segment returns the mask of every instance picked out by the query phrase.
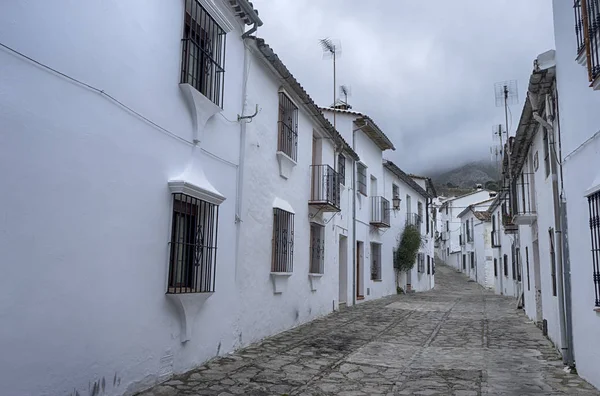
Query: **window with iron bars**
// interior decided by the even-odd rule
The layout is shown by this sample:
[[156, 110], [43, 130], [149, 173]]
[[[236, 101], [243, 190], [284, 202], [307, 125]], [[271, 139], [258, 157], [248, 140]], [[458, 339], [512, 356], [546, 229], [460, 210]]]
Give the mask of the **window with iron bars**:
[[324, 252], [325, 248], [324, 233], [324, 226], [316, 223], [310, 223], [310, 274], [324, 274]]
[[427, 255], [427, 274], [429, 275], [431, 272], [431, 260], [429, 255]]
[[363, 164], [357, 163], [357, 176], [358, 192], [366, 196], [367, 194], [367, 187], [366, 182], [367, 178], [366, 174], [367, 174], [366, 170], [367, 168]]
[[462, 266], [463, 270], [466, 270], [466, 256], [464, 253], [462, 256]]
[[497, 277], [498, 275], [498, 269], [497, 260], [498, 259], [494, 258], [494, 276]]
[[272, 272], [279, 272], [288, 273], [293, 272], [293, 258], [294, 236], [294, 214], [278, 208], [274, 208], [273, 232], [272, 247]]
[[471, 269], [474, 269], [475, 265], [475, 257], [474, 252], [471, 252], [470, 255], [470, 263]]
[[575, 26], [577, 45], [577, 56], [581, 58], [585, 54], [588, 73], [588, 80], [593, 83], [600, 75], [600, 0], [574, 0]]
[[551, 268], [552, 288], [553, 296], [557, 296], [557, 292], [556, 261], [554, 243], [554, 229], [550, 227], [549, 232], [550, 255], [551, 264]]
[[345, 164], [346, 160], [344, 155], [340, 154], [338, 156], [338, 172], [340, 180], [340, 185], [345, 185]]
[[223, 107], [224, 73], [226, 33], [207, 12], [197, 0], [185, 0], [185, 17], [182, 44], [182, 56], [181, 83], [187, 83], [191, 85], [219, 107]]
[[504, 276], [507, 277], [508, 277], [508, 257], [505, 253], [505, 255], [503, 255], [503, 264]]
[[600, 308], [600, 191], [593, 194], [588, 197], [589, 213], [589, 223], [591, 239], [592, 267], [593, 280], [595, 288], [595, 306]]
[[298, 121], [298, 108], [290, 98], [284, 92], [279, 92], [278, 138], [278, 150], [284, 153], [296, 162], [297, 159]]
[[218, 206], [184, 194], [176, 193], [173, 197], [173, 213], [171, 231], [168, 287], [166, 294], [214, 292], [215, 288], [215, 280], [218, 225]]
[[425, 271], [425, 254], [423, 253], [418, 253], [417, 258], [417, 269], [418, 273], [424, 273]]
[[377, 243], [371, 243], [371, 280], [378, 281], [382, 279], [381, 262], [381, 244]]

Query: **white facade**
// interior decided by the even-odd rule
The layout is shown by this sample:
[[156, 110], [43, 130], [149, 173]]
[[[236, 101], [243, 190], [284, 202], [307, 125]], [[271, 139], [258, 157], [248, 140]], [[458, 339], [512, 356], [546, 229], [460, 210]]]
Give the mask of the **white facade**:
[[471, 205], [461, 212], [458, 217], [461, 222], [461, 254], [460, 258], [461, 262], [460, 271], [464, 273], [475, 281], [488, 288], [494, 288], [494, 282], [493, 257], [491, 245], [491, 227], [490, 216], [486, 212], [492, 200], [488, 200]]
[[[574, 32], [573, 5], [558, 0], [554, 0], [553, 5], [556, 54], [556, 73], [558, 96], [558, 116], [560, 123], [558, 136], [562, 154], [561, 159], [568, 226], [565, 230], [567, 236], [570, 267], [572, 333], [575, 363], [579, 374], [597, 387], [600, 387], [600, 366], [598, 362], [600, 347], [596, 337], [597, 333], [589, 329], [597, 329], [600, 324], [598, 285], [592, 278], [594, 272], [598, 273], [598, 269], [594, 267], [589, 222], [590, 216], [587, 196], [598, 191], [598, 172], [600, 161], [600, 141], [597, 136], [600, 125], [600, 115], [597, 111], [600, 101], [600, 92], [591, 88], [588, 79], [585, 55], [580, 65], [575, 59], [577, 55], [577, 40]], [[592, 48], [597, 52], [597, 44], [591, 43]]]

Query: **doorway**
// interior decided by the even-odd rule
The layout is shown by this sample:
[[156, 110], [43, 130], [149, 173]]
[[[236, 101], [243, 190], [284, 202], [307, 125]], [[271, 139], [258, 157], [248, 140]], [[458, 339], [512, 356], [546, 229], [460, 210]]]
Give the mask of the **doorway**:
[[364, 264], [363, 259], [364, 245], [362, 241], [357, 241], [356, 254], [357, 255], [356, 260], [356, 296], [358, 300], [364, 299], [364, 281], [363, 272]]
[[339, 238], [339, 288], [339, 304], [347, 304], [347, 297], [348, 293], [347, 288], [347, 237], [340, 235]]

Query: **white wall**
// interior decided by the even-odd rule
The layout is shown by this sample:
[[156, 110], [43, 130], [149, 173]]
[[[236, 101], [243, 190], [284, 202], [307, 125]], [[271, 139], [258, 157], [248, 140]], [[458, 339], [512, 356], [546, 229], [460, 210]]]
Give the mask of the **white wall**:
[[572, 4], [558, 0], [553, 0], [558, 88], [561, 136], [562, 142], [564, 184], [567, 202], [568, 232], [571, 272], [574, 349], [578, 373], [597, 387], [600, 387], [600, 367], [597, 360], [600, 355], [600, 346], [597, 341], [597, 333], [589, 330], [599, 327], [600, 315], [592, 310], [594, 303], [594, 286], [592, 278], [592, 266], [588, 206], [584, 193], [593, 183], [600, 165], [600, 143], [596, 137], [577, 151], [573, 151], [600, 130], [600, 115], [597, 110], [600, 103], [600, 92], [593, 91], [588, 85], [586, 68], [576, 63], [576, 40], [573, 28], [574, 24]]
[[[125, 3], [113, 0], [100, 2], [4, 2], [0, 4], [0, 35], [3, 43], [43, 63], [105, 91], [175, 135], [171, 136], [99, 94], [31, 64], [5, 50], [0, 50], [0, 118], [2, 122], [0, 166], [7, 171], [0, 178], [5, 188], [0, 197], [2, 212], [0, 250], [6, 263], [0, 281], [3, 294], [0, 305], [0, 340], [3, 394], [54, 395], [88, 391], [90, 384], [106, 382], [106, 395], [129, 393], [155, 382], [160, 373], [180, 372], [235, 347], [237, 340], [233, 319], [235, 310], [235, 206], [239, 127], [216, 115], [208, 122], [202, 147], [192, 151], [191, 139], [192, 118], [179, 87], [183, 2], [133, 1]], [[193, 339], [182, 345], [177, 310], [165, 299], [172, 198], [166, 181], [182, 172], [193, 157], [197, 159], [212, 183], [227, 198], [220, 208], [216, 291], [195, 319]], [[231, 120], [239, 113], [243, 71], [241, 29], [228, 34], [226, 85], [223, 115]]]

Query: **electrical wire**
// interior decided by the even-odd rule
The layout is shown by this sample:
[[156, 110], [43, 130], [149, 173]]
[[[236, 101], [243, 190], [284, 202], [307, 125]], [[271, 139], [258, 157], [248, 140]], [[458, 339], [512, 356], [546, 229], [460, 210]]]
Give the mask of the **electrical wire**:
[[87, 88], [107, 98], [129, 112], [135, 115], [154, 127], [172, 137], [189, 145], [194, 146], [194, 143], [185, 139], [170, 131], [144, 116], [103, 90], [77, 79], [55, 69], [32, 58], [0, 42], [0, 46], [21, 57], [41, 67], [65, 78], [79, 85]]

